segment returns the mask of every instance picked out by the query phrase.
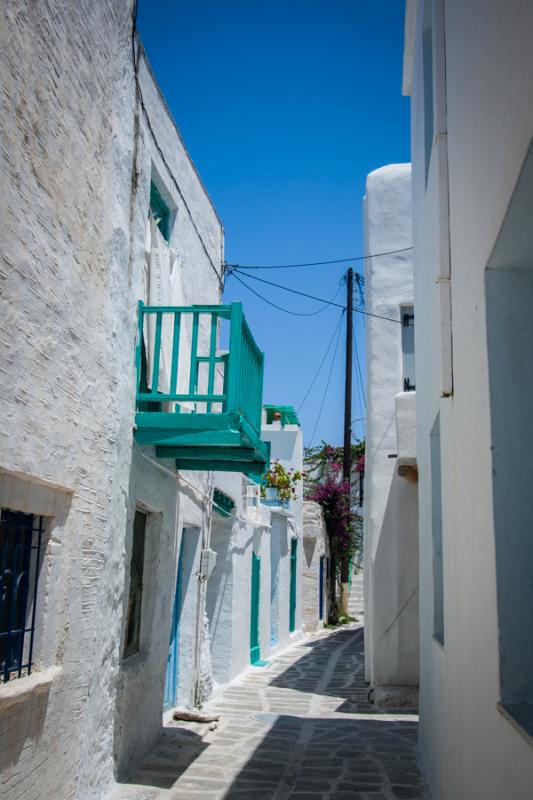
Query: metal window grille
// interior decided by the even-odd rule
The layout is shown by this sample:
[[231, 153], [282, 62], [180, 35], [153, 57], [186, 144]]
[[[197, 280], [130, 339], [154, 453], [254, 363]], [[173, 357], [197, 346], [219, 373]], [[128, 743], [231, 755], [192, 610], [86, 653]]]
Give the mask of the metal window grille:
[[44, 526], [43, 517], [2, 508], [0, 522], [0, 681], [5, 682], [31, 673], [33, 662], [33, 651], [38, 583], [42, 538]]
[[413, 307], [406, 307], [401, 310], [402, 326], [402, 343], [403, 365], [403, 386], [405, 392], [416, 390], [415, 379], [415, 352], [414, 329], [415, 321]]

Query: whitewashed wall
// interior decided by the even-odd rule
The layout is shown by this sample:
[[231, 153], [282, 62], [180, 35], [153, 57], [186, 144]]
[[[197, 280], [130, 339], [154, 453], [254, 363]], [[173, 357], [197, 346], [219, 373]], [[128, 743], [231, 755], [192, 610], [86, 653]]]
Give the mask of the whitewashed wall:
[[[396, 396], [403, 388], [402, 326], [378, 316], [400, 321], [402, 307], [413, 302], [413, 280], [412, 251], [367, 259], [365, 275], [366, 308], [371, 315], [367, 319], [367, 425], [365, 467], [364, 550], [365, 584], [365, 633], [367, 678], [375, 690], [375, 698], [386, 704], [411, 702], [408, 690], [398, 691], [396, 687], [416, 687], [418, 683], [418, 567], [417, 485], [399, 476], [397, 471]], [[367, 256], [411, 247], [411, 169], [409, 163], [383, 167], [367, 175], [364, 209]]]
[[[303, 481], [298, 484], [296, 500], [290, 500], [288, 517], [283, 512], [278, 514], [273, 529], [273, 537], [279, 536], [278, 541], [273, 544], [279, 554], [278, 570], [279, 574], [278, 627], [277, 643], [272, 646], [272, 653], [283, 648], [294, 638], [300, 636], [302, 631], [302, 570], [304, 558], [303, 551]], [[280, 422], [274, 421], [270, 424], [263, 423], [261, 435], [262, 440], [271, 443], [271, 461], [279, 461], [285, 468], [301, 472], [303, 468], [303, 440], [302, 431], [299, 425], [286, 425], [282, 427]], [[289, 629], [290, 597], [290, 551], [292, 537], [297, 539], [296, 605], [295, 620], [295, 629], [291, 637]]]
[[[322, 510], [319, 504], [312, 501], [305, 501], [303, 505], [303, 546], [302, 553], [304, 561], [302, 568], [302, 623], [304, 632], [312, 632], [323, 627], [327, 617], [327, 595], [326, 576], [327, 570], [326, 559], [329, 552], [326, 527]], [[320, 558], [324, 556], [324, 569], [322, 590], [323, 594], [323, 618], [320, 617]]]
[[[421, 624], [421, 748], [435, 800], [483, 798], [493, 800], [530, 798], [533, 779], [532, 744], [499, 711], [499, 625], [497, 609], [495, 539], [492, 499], [493, 491], [485, 287], [485, 273], [533, 134], [533, 56], [530, 33], [533, 25], [533, 9], [527, 0], [486, 0], [481, 11], [476, 0], [446, 0], [444, 19], [441, 3], [434, 3], [434, 136], [426, 186], [424, 158], [424, 111], [422, 33], [424, 3], [418, 2], [414, 47], [407, 41], [407, 51], [414, 49], [414, 71], [411, 94], [417, 372], [417, 452], [420, 472]], [[442, 459], [444, 611], [444, 646], [433, 639], [433, 577], [431, 536], [430, 431], [440, 411]], [[437, 278], [446, 268], [445, 259], [448, 236], [451, 255], [452, 332], [442, 308]], [[453, 396], [444, 397], [441, 374], [442, 352], [450, 348], [453, 333]], [[527, 614], [522, 635], [530, 642]], [[449, 225], [446, 213], [449, 176]]]
[[[181, 521], [198, 521], [200, 501], [179, 497], [172, 480], [135, 456], [132, 472], [136, 303], [142, 297], [143, 249], [153, 162], [178, 210], [171, 244], [183, 255], [183, 302], [219, 302], [219, 285], [197, 236], [199, 231], [215, 264], [221, 265], [223, 231], [142, 58], [140, 67], [145, 105], [195, 221], [194, 227], [153, 146], [135, 100], [131, 50], [131, 2], [59, 4], [12, 2], [6, 8], [0, 34], [3, 140], [0, 175], [6, 215], [2, 218], [3, 266], [0, 272], [2, 403], [0, 426], [1, 505], [47, 515], [46, 554], [41, 576], [35, 675], [0, 687], [0, 792], [5, 799], [99, 798], [112, 781], [116, 756], [119, 766], [126, 764], [159, 730], [163, 674], [171, 612], [172, 562], [163, 558], [176, 552]], [[153, 511], [153, 525], [149, 524], [142, 636], [148, 648], [135, 665], [122, 668], [121, 658], [133, 511], [137, 501]], [[143, 720], [143, 734], [134, 742], [133, 727], [126, 732], [125, 719]], [[150, 687], [141, 699], [138, 689]]]

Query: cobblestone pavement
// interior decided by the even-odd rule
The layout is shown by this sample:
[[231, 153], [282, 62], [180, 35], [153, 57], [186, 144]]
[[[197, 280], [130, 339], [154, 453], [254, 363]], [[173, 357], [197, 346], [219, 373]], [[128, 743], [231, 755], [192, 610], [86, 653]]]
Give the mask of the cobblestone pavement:
[[208, 707], [222, 714], [217, 730], [209, 731], [207, 724], [165, 728], [158, 744], [130, 784], [120, 784], [112, 800], [315, 800], [428, 800], [429, 796], [419, 772], [416, 753], [417, 719], [415, 715], [380, 713], [367, 703], [367, 687], [364, 681], [364, 636], [360, 622], [331, 631], [324, 631], [291, 647], [264, 668], [253, 668], [240, 682], [229, 687]]

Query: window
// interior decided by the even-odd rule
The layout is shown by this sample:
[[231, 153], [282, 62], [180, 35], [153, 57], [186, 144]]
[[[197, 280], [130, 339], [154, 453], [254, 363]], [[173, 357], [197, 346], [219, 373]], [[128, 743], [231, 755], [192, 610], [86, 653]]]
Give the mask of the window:
[[402, 332], [402, 348], [403, 370], [403, 391], [415, 391], [416, 386], [415, 379], [414, 324], [414, 310], [412, 306], [407, 306], [401, 309]]
[[151, 182], [150, 191], [150, 210], [156, 221], [156, 223], [160, 230], [165, 240], [168, 242], [170, 237], [170, 220], [171, 215], [168, 207], [154, 183], [155, 182]]
[[0, 681], [5, 682], [31, 673], [33, 662], [33, 652], [36, 606], [43, 528], [43, 517], [2, 508], [0, 520]]
[[125, 642], [124, 649], [124, 657], [130, 656], [138, 652], [140, 648], [140, 640], [144, 563], [145, 539], [147, 516], [144, 512], [137, 509], [135, 513], [133, 528], [133, 536], [130, 567], [130, 580]]
[[531, 222], [533, 187], [533, 142], [531, 142], [486, 270], [485, 278], [486, 298], [487, 352], [488, 357], [491, 425], [492, 507], [494, 523], [498, 625], [500, 696], [502, 706], [520, 727], [533, 737], [533, 639], [530, 622], [533, 605], [533, 507], [529, 500], [531, 489], [531, 464], [533, 448], [533, 427], [531, 423], [531, 398], [533, 390], [533, 363], [531, 357], [531, 344], [533, 340], [533, 316], [531, 312], [533, 300], [533, 229]]
[[430, 434], [431, 495], [432, 517], [433, 574], [433, 597], [434, 601], [433, 618], [433, 634], [435, 639], [444, 645], [444, 611], [443, 558], [443, 537], [442, 504], [441, 450], [440, 427], [440, 414], [438, 414]]
[[425, 173], [426, 185], [428, 179], [429, 167], [433, 143], [434, 125], [433, 94], [433, 27], [432, 0], [426, 0], [424, 12], [422, 36], [423, 80], [424, 102], [424, 130], [425, 152]]

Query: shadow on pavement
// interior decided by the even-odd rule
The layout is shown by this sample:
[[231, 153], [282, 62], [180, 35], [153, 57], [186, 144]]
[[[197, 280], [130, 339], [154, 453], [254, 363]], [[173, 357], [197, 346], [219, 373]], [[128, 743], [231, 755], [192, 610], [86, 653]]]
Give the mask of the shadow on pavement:
[[388, 798], [402, 800], [426, 800], [429, 796], [420, 775], [417, 760], [417, 722], [393, 721], [377, 718], [369, 720], [349, 720], [279, 716], [223, 796], [225, 800], [263, 800], [292, 798], [302, 800], [313, 800], [326, 797], [336, 800], [384, 800]]

